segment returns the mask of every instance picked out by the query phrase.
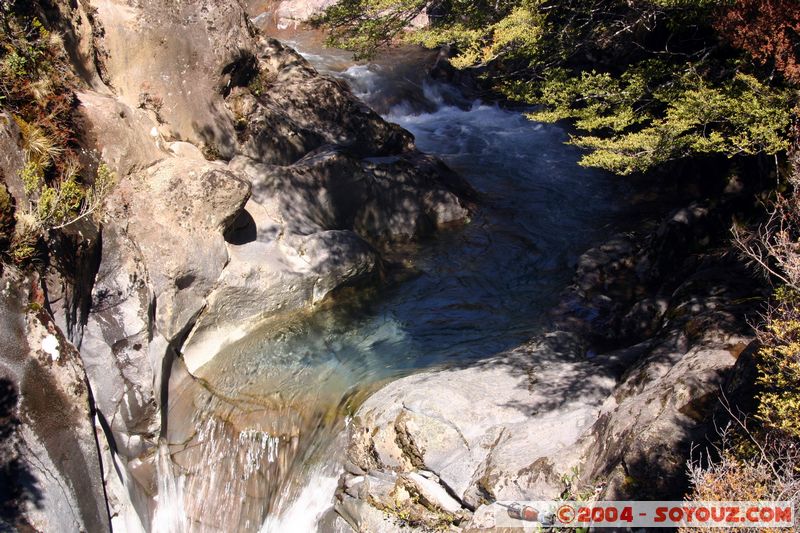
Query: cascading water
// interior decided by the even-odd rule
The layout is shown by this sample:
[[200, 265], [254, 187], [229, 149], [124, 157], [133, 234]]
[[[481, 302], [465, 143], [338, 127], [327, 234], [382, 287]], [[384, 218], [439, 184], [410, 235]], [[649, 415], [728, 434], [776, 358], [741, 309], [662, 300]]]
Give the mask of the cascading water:
[[387, 380], [430, 366], [468, 363], [518, 345], [533, 335], [572, 275], [575, 258], [592, 243], [612, 233], [619, 190], [606, 174], [577, 167], [577, 151], [564, 145], [566, 134], [560, 127], [531, 123], [522, 113], [479, 102], [467, 102], [452, 88], [423, 78], [421, 61], [430, 59], [430, 53], [398, 54], [385, 63], [353, 66], [342, 52], [306, 50], [305, 56], [320, 70], [350, 81], [355, 93], [390, 119], [414, 133], [419, 149], [439, 156], [466, 177], [482, 194], [481, 206], [468, 227], [443, 233], [410, 251], [414, 266], [404, 278], [381, 290], [380, 295], [339, 302], [334, 306], [278, 324], [269, 323], [198, 370], [196, 378], [171, 383], [167, 442], [159, 450], [159, 494], [154, 531], [221, 531], [303, 532], [333, 529], [332, 500], [341, 466], [347, 420], [366, 395]]
[[178, 473], [170, 457], [168, 444], [162, 441], [158, 445], [156, 465], [158, 484], [157, 504], [151, 527], [152, 531], [167, 533], [181, 533], [187, 530], [186, 513], [184, 507], [184, 477]]

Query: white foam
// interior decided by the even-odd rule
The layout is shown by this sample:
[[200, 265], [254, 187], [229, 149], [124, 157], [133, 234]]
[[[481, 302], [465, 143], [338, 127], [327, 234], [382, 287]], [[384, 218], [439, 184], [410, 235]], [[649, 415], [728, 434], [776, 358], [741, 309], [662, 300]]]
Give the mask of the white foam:
[[318, 521], [332, 508], [334, 495], [338, 482], [338, 475], [326, 473], [324, 468], [320, 467], [313, 472], [307, 483], [284, 511], [278, 515], [268, 517], [260, 529], [260, 533], [310, 533], [318, 531]]
[[151, 530], [160, 533], [183, 533], [187, 531], [188, 527], [184, 505], [184, 486], [185, 480], [184, 476], [175, 474], [174, 465], [169, 454], [169, 447], [163, 442], [159, 444], [157, 455], [157, 467], [158, 493], [155, 498], [156, 504]]

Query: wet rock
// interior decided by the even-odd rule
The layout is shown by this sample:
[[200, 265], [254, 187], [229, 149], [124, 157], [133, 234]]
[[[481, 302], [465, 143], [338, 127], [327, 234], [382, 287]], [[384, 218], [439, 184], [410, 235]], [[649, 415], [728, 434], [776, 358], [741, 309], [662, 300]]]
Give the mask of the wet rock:
[[[221, 276], [215, 289], [209, 294], [204, 311], [198, 317], [194, 328], [182, 350], [183, 356], [190, 370], [194, 372], [231, 343], [243, 337], [262, 320], [277, 314], [299, 310], [321, 300], [332, 290], [344, 283], [361, 279], [371, 274], [377, 265], [376, 253], [354, 233], [346, 231], [322, 231], [306, 237], [287, 241], [275, 238], [267, 238], [263, 241], [257, 240], [238, 247], [231, 246], [230, 261]], [[262, 209], [257, 204], [249, 205], [248, 212], [256, 213], [256, 222], [263, 218], [257, 213]]]
[[[95, 401], [108, 500], [117, 526], [137, 530], [150, 523], [155, 475], [152, 453], [160, 435], [168, 433], [170, 374], [181, 365], [181, 350], [193, 371], [263, 319], [315, 306], [338, 287], [368, 279], [379, 272], [381, 253], [397, 242], [425, 236], [435, 229], [466, 219], [470, 187], [442, 164], [415, 151], [411, 135], [364, 106], [342, 82], [318, 74], [300, 55], [275, 41], [257, 36], [239, 2], [220, 4], [206, 0], [184, 2], [97, 0], [56, 6], [47, 21], [64, 29], [66, 46], [83, 85], [74, 114], [82, 156], [89, 167], [102, 163], [114, 170], [119, 183], [105, 202], [101, 233], [83, 232], [93, 248], [75, 256], [81, 268], [65, 267], [80, 283], [49, 265], [40, 302], [51, 309], [79, 346]], [[11, 195], [21, 202], [19, 135], [11, 120], [0, 116], [0, 167]], [[53, 239], [53, 247], [74, 248], [77, 242], [69, 238]], [[230, 166], [220, 160], [245, 160], [247, 164]], [[53, 346], [47, 344], [46, 356], [53, 357]]]
[[148, 466], [161, 429], [162, 384], [168, 377], [175, 346], [180, 344], [228, 261], [223, 234], [249, 197], [249, 184], [235, 176], [224, 167], [193, 158], [171, 158], [162, 153], [162, 161], [124, 177], [106, 201], [101, 259], [91, 296], [91, 310], [83, 329], [82, 355], [98, 409], [98, 420], [108, 439], [107, 463], [116, 466], [107, 470], [106, 482], [109, 494], [114, 493], [115, 513], [130, 523], [149, 523], [150, 506], [145, 495], [152, 494], [154, 469]]
[[439, 167], [436, 161], [417, 154], [410, 154], [394, 158], [362, 160], [345, 150], [328, 148], [314, 152], [290, 167], [278, 167], [261, 164], [245, 158], [237, 158], [231, 163], [231, 167], [248, 175], [252, 182], [254, 199], [266, 203], [266, 197], [277, 197], [278, 216], [285, 222], [289, 233], [305, 235], [321, 230], [350, 229], [381, 249], [388, 243], [423, 237], [439, 227], [465, 220], [468, 215], [465, 201], [460, 198], [470, 188], [445, 167]]
[[[612, 367], [599, 355], [595, 364], [553, 353], [546, 346], [528, 346], [528, 358], [510, 357], [506, 360], [494, 360], [476, 368], [432, 372], [402, 379], [381, 389], [362, 406], [355, 421], [349, 452], [354, 462], [370, 456], [383, 471], [397, 471], [408, 477], [421, 467], [434, 472], [462, 507], [474, 508], [498, 500], [548, 500], [576, 487], [592, 487], [600, 480], [601, 499], [677, 496], [690, 443], [706, 437], [709, 415], [713, 410], [726, 375], [747, 338], [722, 332], [709, 332], [708, 337], [690, 345], [675, 338], [644, 349], [622, 380], [617, 385]], [[477, 513], [471, 528], [485, 523], [489, 512]], [[364, 501], [372, 502], [369, 485], [356, 496]]]
[[348, 86], [339, 80], [319, 73], [298, 53], [273, 39], [262, 38], [257, 41], [258, 55], [253, 57], [253, 67], [242, 86], [230, 89], [225, 101], [233, 116], [236, 133], [237, 153], [267, 164], [287, 165], [297, 161], [313, 150], [325, 144], [347, 147], [352, 153], [360, 157], [395, 155], [413, 148], [413, 137], [399, 126], [387, 122], [352, 94]]

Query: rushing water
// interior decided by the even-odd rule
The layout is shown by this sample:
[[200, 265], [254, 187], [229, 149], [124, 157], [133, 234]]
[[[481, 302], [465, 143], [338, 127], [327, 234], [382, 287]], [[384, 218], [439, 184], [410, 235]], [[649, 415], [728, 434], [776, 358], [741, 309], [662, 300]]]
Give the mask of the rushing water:
[[[171, 393], [169, 440], [178, 469], [161, 476], [164, 494], [172, 507], [184, 506], [196, 530], [259, 530], [269, 532], [328, 530], [332, 522], [331, 501], [336, 486], [344, 429], [350, 415], [367, 393], [386, 381], [414, 371], [439, 365], [465, 364], [519, 344], [534, 334], [572, 276], [575, 259], [592, 243], [611, 233], [621, 191], [607, 174], [577, 167], [578, 152], [564, 144], [568, 135], [557, 126], [532, 123], [519, 110], [506, 110], [492, 104], [464, 101], [454, 89], [423, 78], [425, 54], [397, 54], [382, 63], [355, 66], [341, 53], [308, 49], [305, 55], [317, 68], [348, 80], [356, 93], [388, 118], [413, 132], [419, 149], [439, 156], [469, 180], [482, 196], [480, 207], [467, 227], [449, 231], [408, 250], [409, 274], [380, 291], [287, 322], [265, 324], [261, 330], [233, 346], [197, 372], [205, 387], [187, 386]], [[159, 501], [159, 528], [185, 529], [183, 512], [165, 514]]]

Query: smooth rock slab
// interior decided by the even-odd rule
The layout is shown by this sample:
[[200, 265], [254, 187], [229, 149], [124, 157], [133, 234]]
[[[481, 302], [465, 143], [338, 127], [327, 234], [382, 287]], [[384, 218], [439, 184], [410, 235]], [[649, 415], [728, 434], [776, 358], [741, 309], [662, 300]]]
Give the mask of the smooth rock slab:
[[423, 373], [398, 380], [373, 395], [360, 409], [355, 420], [349, 458], [363, 469], [389, 469], [406, 472], [422, 467], [435, 473], [464, 506], [475, 508], [485, 496], [500, 499], [537, 499], [557, 496], [561, 492], [560, 474], [581, 460], [570, 448], [595, 421], [601, 404], [613, 389], [614, 379], [578, 358], [573, 340], [568, 334], [556, 333], [539, 343], [521, 348], [472, 367]]

